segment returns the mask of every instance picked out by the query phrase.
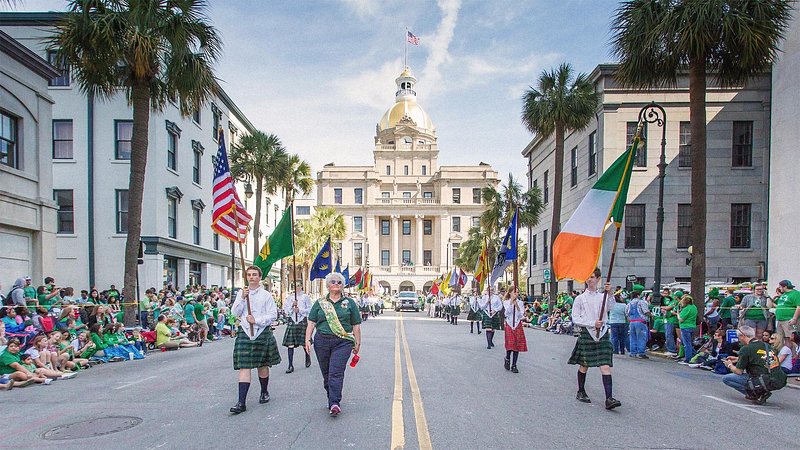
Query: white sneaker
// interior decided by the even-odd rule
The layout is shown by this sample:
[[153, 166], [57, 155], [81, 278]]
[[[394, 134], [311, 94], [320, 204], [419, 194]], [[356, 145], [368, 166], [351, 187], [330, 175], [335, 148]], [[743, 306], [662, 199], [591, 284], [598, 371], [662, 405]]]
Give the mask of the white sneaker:
[[64, 380], [71, 379], [78, 375], [76, 374], [78, 373], [73, 372], [69, 373], [65, 373], [58, 379]]
[[688, 365], [690, 364], [686, 362], [682, 360], [677, 363], [679, 364], [684, 365]]
[[698, 368], [702, 365], [698, 363], [692, 363], [687, 365], [691, 368]]
[[677, 356], [677, 353], [666, 351], [668, 352], [664, 352], [665, 357], [666, 356], [673, 357]]

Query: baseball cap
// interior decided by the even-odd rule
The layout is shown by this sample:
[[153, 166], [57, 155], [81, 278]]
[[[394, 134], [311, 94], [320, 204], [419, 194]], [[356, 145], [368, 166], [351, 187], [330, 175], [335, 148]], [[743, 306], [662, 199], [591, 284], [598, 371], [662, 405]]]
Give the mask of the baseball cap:
[[33, 279], [29, 276], [25, 276], [24, 279], [26, 281], [30, 281]]
[[791, 281], [789, 280], [783, 280], [779, 282], [779, 285], [785, 287], [789, 289], [794, 289], [795, 287]]

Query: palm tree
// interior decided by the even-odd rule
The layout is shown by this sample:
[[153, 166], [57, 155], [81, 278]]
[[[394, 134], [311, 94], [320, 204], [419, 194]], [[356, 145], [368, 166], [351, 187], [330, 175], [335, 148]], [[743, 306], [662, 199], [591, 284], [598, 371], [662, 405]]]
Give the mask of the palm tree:
[[[552, 262], [552, 247], [561, 227], [561, 208], [563, 188], [564, 160], [564, 145], [565, 135], [568, 130], [581, 130], [588, 126], [594, 116], [600, 98], [585, 72], [573, 77], [573, 70], [569, 64], [563, 63], [556, 70], [543, 71], [538, 80], [537, 88], [531, 87], [523, 97], [522, 122], [530, 132], [542, 138], [546, 138], [554, 133], [555, 141], [555, 157], [553, 199], [553, 211], [550, 234], [550, 259]], [[550, 284], [550, 305], [554, 304], [559, 282], [553, 279]]]
[[[49, 47], [58, 50], [58, 65], [70, 65], [82, 92], [106, 100], [124, 91], [133, 112], [129, 189], [128, 231], [125, 252], [124, 294], [128, 305], [136, 298], [137, 259], [140, 242], [142, 203], [147, 159], [150, 112], [160, 111], [170, 102], [176, 102], [184, 117], [201, 108], [219, 88], [211, 66], [219, 57], [221, 42], [215, 28], [209, 25], [205, 13], [207, 6], [203, 0], [184, 0], [168, 2], [108, 0], [74, 0], [69, 3], [69, 12], [57, 26], [55, 33], [48, 41]], [[135, 319], [135, 306], [125, 306], [125, 325], [132, 325]]]
[[706, 105], [707, 73], [721, 86], [740, 86], [753, 77], [767, 73], [777, 56], [779, 44], [791, 18], [792, 1], [775, 0], [754, 2], [722, 0], [687, 1], [677, 2], [670, 0], [636, 0], [620, 4], [614, 16], [612, 46], [620, 61], [616, 77], [626, 85], [647, 88], [675, 85], [679, 75], [688, 72], [691, 138], [691, 181], [692, 249], [691, 290], [698, 305], [702, 306], [706, 275], [706, 162]]
[[314, 187], [315, 183], [311, 175], [311, 169], [309, 164], [305, 161], [301, 159], [299, 155], [294, 154], [288, 157], [287, 169], [281, 181], [282, 188], [284, 192], [285, 200], [287, 209], [292, 204], [298, 192], [302, 193], [302, 195], [309, 195]]
[[256, 258], [260, 250], [260, 231], [262, 199], [263, 194], [273, 195], [277, 193], [281, 181], [287, 173], [289, 156], [276, 135], [256, 130], [251, 134], [243, 136], [232, 149], [230, 155], [230, 165], [232, 176], [239, 181], [250, 183], [255, 181], [255, 198], [256, 202], [253, 231], [254, 253], [253, 258]]
[[482, 249], [485, 242], [491, 241], [491, 245], [489, 245], [490, 261], [494, 260], [495, 250], [498, 244], [496, 235], [490, 237], [488, 231], [482, 227], [473, 227], [469, 230], [467, 239], [460, 244], [458, 251], [458, 256], [454, 262], [454, 264], [467, 270], [472, 270], [476, 265]]
[[[312, 260], [326, 240], [330, 238], [332, 242], [332, 247], [335, 245], [333, 241], [340, 240], [345, 237], [346, 229], [343, 215], [338, 212], [333, 208], [329, 207], [317, 208], [309, 221], [310, 221], [311, 234], [309, 243], [313, 249], [312, 252]], [[322, 286], [320, 281], [320, 292]]]

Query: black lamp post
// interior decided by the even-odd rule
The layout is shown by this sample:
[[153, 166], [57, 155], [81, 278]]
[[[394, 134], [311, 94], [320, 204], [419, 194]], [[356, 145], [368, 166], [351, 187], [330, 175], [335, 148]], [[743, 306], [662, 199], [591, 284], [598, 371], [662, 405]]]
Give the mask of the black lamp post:
[[653, 304], [661, 305], [661, 277], [662, 255], [663, 226], [664, 218], [664, 185], [665, 171], [667, 166], [665, 153], [666, 139], [666, 114], [664, 108], [655, 102], [651, 102], [640, 110], [639, 115], [639, 121], [654, 124], [662, 129], [662, 134], [659, 163], [657, 166], [659, 170], [658, 179], [659, 177], [658, 206], [656, 220], [657, 225], [656, 236], [656, 246], [653, 291]]

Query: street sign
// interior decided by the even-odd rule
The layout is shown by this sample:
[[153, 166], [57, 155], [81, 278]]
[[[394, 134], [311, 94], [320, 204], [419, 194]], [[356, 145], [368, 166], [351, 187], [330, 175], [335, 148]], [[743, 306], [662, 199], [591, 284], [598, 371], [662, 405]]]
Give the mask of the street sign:
[[545, 270], [544, 268], [544, 281], [545, 283], [549, 283], [551, 280], [551, 270], [546, 268]]
[[636, 275], [627, 275], [626, 277], [626, 281], [631, 282], [636, 282], [637, 280], [637, 279]]

